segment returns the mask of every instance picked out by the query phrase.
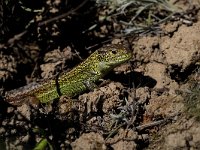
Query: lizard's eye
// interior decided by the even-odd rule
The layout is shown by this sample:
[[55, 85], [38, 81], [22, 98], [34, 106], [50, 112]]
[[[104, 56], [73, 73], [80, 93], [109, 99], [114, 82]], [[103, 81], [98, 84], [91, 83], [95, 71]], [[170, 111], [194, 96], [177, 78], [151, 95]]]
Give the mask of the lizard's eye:
[[110, 51], [113, 53], [111, 54], [115, 54], [118, 53], [114, 50]]

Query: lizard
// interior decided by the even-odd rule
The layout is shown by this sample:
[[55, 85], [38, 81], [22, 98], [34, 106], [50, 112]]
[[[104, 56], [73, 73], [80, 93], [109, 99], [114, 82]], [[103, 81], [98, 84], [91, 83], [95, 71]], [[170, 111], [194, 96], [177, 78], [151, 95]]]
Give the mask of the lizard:
[[70, 71], [61, 73], [57, 78], [45, 79], [39, 82], [33, 82], [20, 88], [5, 92], [4, 97], [5, 101], [13, 105], [19, 106], [28, 101], [37, 101], [40, 103], [46, 103], [51, 102], [55, 99], [61, 97], [59, 96], [64, 95], [67, 97], [74, 97], [80, 94], [86, 90], [95, 88], [96, 86], [95, 82], [101, 79], [110, 71], [117, 66], [131, 59], [133, 53], [127, 48], [121, 44], [109, 44], [111, 45], [106, 45], [100, 48], [94, 52], [84, 61]]

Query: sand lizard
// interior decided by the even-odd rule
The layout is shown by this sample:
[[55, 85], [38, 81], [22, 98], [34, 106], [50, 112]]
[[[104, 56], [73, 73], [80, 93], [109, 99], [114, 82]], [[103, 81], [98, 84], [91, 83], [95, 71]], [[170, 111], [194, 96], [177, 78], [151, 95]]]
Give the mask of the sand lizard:
[[6, 92], [4, 97], [6, 101], [13, 105], [20, 105], [30, 100], [39, 100], [40, 103], [45, 103], [50, 102], [62, 95], [69, 97], [73, 97], [81, 93], [86, 90], [94, 87], [96, 81], [102, 78], [111, 70], [115, 67], [129, 60], [132, 56], [131, 51], [126, 48], [122, 45], [106, 45], [92, 53], [86, 60], [81, 63], [75, 68], [68, 72], [64, 72], [55, 79], [43, 80], [45, 81], [31, 83], [23, 87]]

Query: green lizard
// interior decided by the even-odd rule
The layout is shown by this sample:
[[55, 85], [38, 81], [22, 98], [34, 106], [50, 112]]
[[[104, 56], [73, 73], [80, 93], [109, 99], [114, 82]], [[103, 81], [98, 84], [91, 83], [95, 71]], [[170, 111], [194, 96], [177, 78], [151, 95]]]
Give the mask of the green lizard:
[[32, 101], [39, 100], [39, 102], [44, 103], [50, 102], [62, 95], [69, 97], [73, 97], [79, 94], [88, 89], [92, 89], [97, 81], [102, 78], [111, 70], [115, 67], [127, 61], [132, 57], [132, 53], [122, 45], [106, 45], [92, 53], [86, 60], [81, 63], [76, 67], [69, 72], [65, 72], [58, 76], [57, 79], [52, 79], [46, 80], [39, 82], [34, 82], [20, 88], [6, 92], [5, 95], [5, 100], [13, 105], [20, 105], [28, 101]]

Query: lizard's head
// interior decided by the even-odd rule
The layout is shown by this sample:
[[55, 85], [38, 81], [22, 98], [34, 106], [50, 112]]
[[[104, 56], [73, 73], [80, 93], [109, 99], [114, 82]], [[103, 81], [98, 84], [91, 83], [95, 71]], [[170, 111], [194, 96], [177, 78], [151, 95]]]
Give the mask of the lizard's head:
[[130, 58], [131, 60], [132, 55], [131, 51], [123, 46], [124, 45], [117, 44], [119, 45], [107, 45], [101, 48], [97, 51], [98, 53], [98, 61], [100, 62], [99, 64], [100, 70], [105, 71], [108, 69], [111, 69], [129, 60]]

